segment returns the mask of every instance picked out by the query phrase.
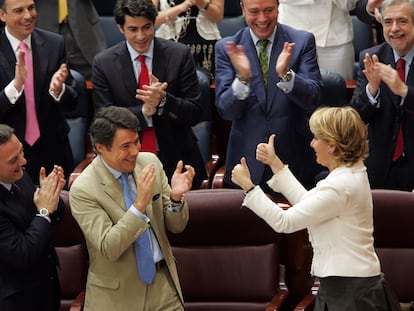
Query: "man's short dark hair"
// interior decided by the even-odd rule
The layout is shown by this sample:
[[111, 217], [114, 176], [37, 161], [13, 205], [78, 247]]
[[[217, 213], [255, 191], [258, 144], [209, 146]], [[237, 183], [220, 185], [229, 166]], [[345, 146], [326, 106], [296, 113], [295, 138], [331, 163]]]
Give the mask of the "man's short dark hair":
[[138, 118], [130, 111], [124, 107], [113, 106], [109, 106], [100, 109], [95, 115], [94, 119], [90, 127], [90, 134], [92, 145], [95, 148], [96, 143], [102, 144], [104, 146], [109, 150], [111, 148], [114, 137], [117, 129], [125, 129], [133, 131], [138, 133], [140, 126]]
[[150, 20], [155, 24], [156, 16], [159, 14], [155, 6], [151, 0], [117, 0], [114, 9], [114, 13], [115, 19], [117, 24], [121, 25], [125, 25], [125, 16], [127, 15], [133, 17], [138, 17], [142, 16]]
[[14, 133], [14, 129], [11, 127], [5, 124], [0, 124], [0, 145], [7, 143], [10, 139], [13, 133]]

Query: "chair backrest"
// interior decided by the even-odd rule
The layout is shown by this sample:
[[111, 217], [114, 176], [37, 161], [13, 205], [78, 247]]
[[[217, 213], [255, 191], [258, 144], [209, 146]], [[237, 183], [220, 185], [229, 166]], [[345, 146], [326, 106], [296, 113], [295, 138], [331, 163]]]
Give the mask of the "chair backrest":
[[75, 166], [85, 158], [86, 152], [86, 140], [91, 109], [88, 94], [85, 77], [77, 71], [70, 68], [70, 72], [75, 82], [74, 87], [78, 95], [76, 109], [65, 114], [66, 120], [70, 128], [70, 131], [68, 136], [74, 160]]
[[222, 38], [233, 35], [239, 30], [243, 28], [247, 25], [245, 21], [244, 16], [238, 15], [240, 16], [224, 16], [223, 20], [218, 24], [218, 28]]
[[98, 15], [102, 16], [106, 16], [113, 15], [113, 9], [116, 2], [116, 0], [92, 0], [93, 3], [98, 13]]
[[279, 235], [272, 230], [265, 222], [248, 209], [242, 207], [243, 195], [242, 191], [237, 189], [207, 189], [189, 191], [186, 196], [190, 212], [189, 222], [184, 232], [180, 234], [170, 234], [170, 240], [176, 260], [178, 272], [184, 296], [186, 311], [201, 310], [205, 311], [214, 310], [224, 311], [229, 310], [265, 310], [268, 304], [279, 290]]
[[203, 111], [202, 121], [193, 127], [193, 132], [197, 138], [198, 144], [205, 164], [210, 158], [210, 153], [212, 129], [212, 110], [211, 99], [210, 78], [209, 74], [201, 69], [197, 69], [197, 76], [200, 88], [201, 94], [201, 98], [200, 100]]
[[320, 69], [321, 75], [323, 82], [323, 86], [321, 90], [321, 94], [320, 103], [323, 106], [345, 106], [348, 102], [346, 83], [344, 79], [340, 74], [322, 69]]
[[69, 204], [69, 194], [67, 190], [62, 190], [61, 195], [65, 203], [65, 213], [63, 219], [53, 227], [54, 241], [55, 246], [59, 259], [60, 267], [58, 270], [59, 278], [61, 286], [61, 307], [60, 311], [64, 311], [69, 310], [70, 306], [78, 295], [85, 290], [88, 266], [88, 255], [84, 237], [80, 228], [72, 216]]
[[354, 35], [353, 40], [353, 45], [355, 54], [354, 73], [354, 78], [356, 78], [357, 72], [359, 69], [360, 52], [372, 46], [373, 44], [373, 31], [370, 25], [359, 20], [357, 16], [353, 15], [352, 16], [353, 31]]
[[102, 31], [104, 35], [107, 45], [108, 48], [115, 45], [120, 42], [125, 40], [124, 36], [123, 35], [119, 30], [115, 20], [114, 16], [110, 15], [112, 16], [100, 16], [99, 19]]
[[414, 193], [395, 190], [388, 190], [376, 189], [372, 191], [374, 212], [373, 210], [374, 224], [374, 243], [376, 251], [380, 259], [382, 272], [384, 272], [386, 280], [394, 290], [399, 298], [400, 302], [408, 303], [414, 300], [414, 231], [413, 227], [414, 213]]

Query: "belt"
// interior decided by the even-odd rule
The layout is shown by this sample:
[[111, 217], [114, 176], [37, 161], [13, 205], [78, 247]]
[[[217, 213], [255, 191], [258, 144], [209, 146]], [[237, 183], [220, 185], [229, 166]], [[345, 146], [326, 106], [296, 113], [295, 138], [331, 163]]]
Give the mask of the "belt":
[[162, 268], [165, 266], [166, 266], [166, 262], [164, 259], [160, 261], [155, 263], [156, 270], [157, 272]]

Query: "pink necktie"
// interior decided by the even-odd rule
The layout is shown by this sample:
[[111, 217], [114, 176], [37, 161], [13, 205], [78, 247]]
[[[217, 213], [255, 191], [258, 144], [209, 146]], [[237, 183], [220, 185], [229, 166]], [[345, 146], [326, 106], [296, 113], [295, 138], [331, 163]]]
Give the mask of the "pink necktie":
[[[143, 131], [142, 134], [141, 151], [152, 152], [152, 153], [157, 154], [157, 150], [155, 130], [154, 127], [150, 127]], [[144, 85], [150, 85], [148, 68], [147, 67], [145, 63], [145, 56], [143, 55], [139, 55], [138, 58], [139, 61], [141, 66], [141, 70], [139, 76], [138, 82], [138, 86], [141, 90], [142, 89]]]
[[[399, 159], [400, 157], [404, 152], [404, 141], [401, 121], [400, 124], [397, 139], [395, 148], [392, 160], [395, 161]], [[405, 62], [404, 58], [399, 58], [397, 62], [397, 71], [402, 81], [405, 82]]]
[[25, 137], [25, 141], [31, 146], [37, 141], [40, 136], [40, 133], [37, 116], [35, 104], [34, 86], [33, 67], [32, 58], [25, 42], [21, 41], [18, 47], [25, 52], [24, 58], [27, 70], [27, 75], [26, 79], [24, 83], [24, 88], [26, 107], [26, 120]]

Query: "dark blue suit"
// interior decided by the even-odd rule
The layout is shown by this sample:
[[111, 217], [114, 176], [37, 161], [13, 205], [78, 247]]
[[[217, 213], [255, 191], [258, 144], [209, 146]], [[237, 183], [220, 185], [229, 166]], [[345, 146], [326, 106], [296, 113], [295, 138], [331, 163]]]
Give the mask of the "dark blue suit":
[[[369, 156], [366, 160], [366, 164], [370, 183], [372, 188], [392, 188], [411, 191], [414, 187], [414, 85], [413, 62], [407, 77], [406, 83], [408, 87], [408, 92], [402, 106], [400, 105], [401, 101], [401, 97], [392, 93], [388, 86], [383, 82], [380, 83], [380, 93], [377, 106], [370, 103], [366, 94], [366, 86], [368, 82], [362, 71], [364, 67], [363, 61], [365, 53], [369, 53], [369, 55], [377, 55], [381, 63], [388, 64], [394, 68], [396, 67], [393, 51], [391, 47], [387, 42], [381, 44], [361, 52], [360, 60], [360, 68], [356, 87], [351, 101], [351, 105], [358, 110], [363, 120], [368, 124], [369, 142]], [[397, 181], [389, 176], [392, 164], [392, 157], [394, 152], [398, 130], [401, 122], [403, 127], [405, 157], [402, 161], [403, 166], [398, 173]]]
[[[233, 36], [223, 39], [216, 44], [216, 104], [218, 112], [223, 119], [233, 121], [227, 149], [225, 183], [231, 183], [231, 171], [242, 156], [246, 157], [253, 183], [258, 184], [271, 175], [265, 176], [265, 165], [255, 159], [257, 143], [266, 142], [271, 134], [276, 133], [275, 145], [276, 151], [282, 160], [287, 164], [302, 183], [308, 187], [313, 185], [315, 176], [320, 169], [316, 163], [314, 153], [309, 144], [312, 138], [308, 124], [308, 117], [319, 104], [320, 92], [322, 82], [317, 60], [315, 42], [313, 35], [307, 32], [299, 31], [287, 26], [278, 24], [270, 57], [267, 91], [264, 85], [257, 52], [248, 27], [241, 30]], [[251, 68], [250, 92], [246, 100], [239, 100], [235, 97], [231, 86], [236, 74], [225, 47], [227, 41], [232, 41], [237, 45], [242, 45], [249, 60]], [[293, 90], [287, 95], [276, 85], [280, 80], [275, 69], [277, 59], [285, 42], [295, 42], [294, 52], [289, 66], [296, 74]]]
[[45, 167], [48, 173], [53, 169], [54, 164], [62, 166], [66, 174], [70, 174], [73, 168], [73, 158], [68, 138], [69, 128], [64, 116], [64, 110], [69, 111], [75, 107], [77, 98], [76, 91], [70, 86], [71, 80], [67, 78], [66, 91], [58, 104], [49, 93], [50, 82], [53, 75], [66, 60], [66, 53], [64, 47], [63, 37], [56, 34], [38, 29], [34, 30], [32, 34], [32, 48], [34, 79], [35, 102], [41, 137], [32, 147], [24, 142], [26, 111], [24, 92], [13, 106], [4, 92], [5, 87], [15, 78], [16, 57], [3, 28], [0, 33], [0, 121], [14, 128], [16, 135], [24, 145], [25, 156], [28, 161], [26, 169], [34, 182], [38, 183], [38, 176], [41, 165]]
[[[33, 201], [33, 195], [35, 187], [27, 173], [16, 184], [22, 191], [10, 193], [4, 186], [0, 184], [0, 306], [0, 310], [7, 311], [33, 310], [40, 311], [57, 311], [60, 301], [60, 290], [56, 267], [58, 263], [55, 251], [52, 245], [52, 227], [46, 219], [36, 216], [37, 211]], [[52, 216], [52, 222], [56, 221], [63, 215], [64, 207], [63, 201], [60, 201], [57, 211]]]

